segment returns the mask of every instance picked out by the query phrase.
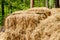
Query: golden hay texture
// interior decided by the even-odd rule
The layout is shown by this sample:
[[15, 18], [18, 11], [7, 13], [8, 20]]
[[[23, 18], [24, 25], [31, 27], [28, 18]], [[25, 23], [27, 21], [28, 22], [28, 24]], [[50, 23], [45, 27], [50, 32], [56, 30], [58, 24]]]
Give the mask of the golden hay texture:
[[[3, 40], [6, 39], [6, 40], [32, 40], [30, 36], [34, 29], [35, 30], [36, 27], [38, 27], [39, 24], [40, 24], [40, 22], [48, 17], [49, 16], [51, 15], [51, 11], [48, 8], [41, 8], [39, 9], [39, 8], [37, 8], [36, 9], [34, 8], [32, 9], [32, 11], [30, 11], [31, 12], [30, 14], [28, 13], [29, 11], [28, 12], [27, 11], [18, 11], [18, 12], [13, 12], [13, 14], [10, 15], [5, 19], [5, 25], [4, 28], [5, 28], [5, 32], [4, 33], [2, 33], [2, 35], [0, 36], [0, 39], [1, 39]], [[34, 11], [35, 13], [33, 13]], [[40, 11], [40, 10], [42, 10]], [[3, 36], [5, 36], [3, 37]], [[37, 11], [36, 10], [37, 10]], [[35, 11], [36, 11], [36, 12]], [[6, 34], [6, 35], [5, 35]], [[2, 37], [2, 38], [1, 37]]]
[[[5, 23], [5, 31], [7, 29], [12, 31], [13, 30], [14, 30], [18, 33], [21, 33], [21, 35], [24, 35], [25, 33], [26, 40], [30, 40], [30, 36], [31, 32], [36, 28], [34, 27], [37, 27], [41, 20], [43, 20], [47, 18], [45, 15], [46, 14], [40, 14], [42, 15], [36, 14], [17, 14], [15, 15], [11, 15], [6, 18]], [[23, 37], [22, 36], [22, 38], [23, 38]], [[20, 34], [19, 34], [19, 35], [20, 35]]]
[[[27, 25], [31, 26], [33, 25], [31, 24], [37, 25], [38, 22], [41, 22], [39, 21], [45, 19], [49, 16], [45, 16], [47, 15], [43, 13], [41, 14], [21, 14], [11, 15], [6, 18], [5, 23], [5, 28], [8, 29], [10, 27], [12, 27], [13, 30], [16, 26], [29, 26]], [[34, 23], [35, 23], [36, 24], [34, 24]]]
[[32, 40], [60, 40], [60, 14], [57, 14], [53, 15], [49, 17], [43, 21], [41, 21], [41, 24], [32, 32], [31, 36], [30, 36]]
[[0, 40], [6, 40], [7, 38], [7, 33], [3, 32], [0, 32]]
[[60, 13], [60, 8], [52, 8], [51, 10], [52, 14]]
[[16, 15], [19, 14], [17, 15], [23, 14], [26, 12], [23, 10], [19, 10], [21, 11], [16, 11], [10, 14], [5, 17], [6, 18], [11, 15], [14, 16], [12, 15]]
[[25, 12], [24, 10], [19, 10], [21, 11], [16, 11], [12, 13], [12, 15], [19, 14], [21, 14]]
[[[40, 15], [36, 14], [23, 14], [17, 15], [19, 14], [15, 15], [11, 15], [6, 18], [5, 24], [5, 28], [9, 30], [10, 28], [11, 31], [14, 30], [17, 32], [15, 33], [21, 33], [19, 35], [25, 36], [23, 35], [26, 34], [26, 31], [31, 31], [36, 27], [39, 22], [40, 18], [39, 19]], [[31, 29], [26, 29], [29, 28]], [[21, 38], [23, 38], [22, 36]]]
[[[23, 29], [27, 28], [28, 26], [31, 26], [32, 27], [34, 25], [36, 26], [38, 22], [38, 24], [40, 19], [42, 19], [40, 18], [40, 15], [37, 14], [20, 14], [21, 15], [17, 14], [17, 15], [11, 15], [7, 17], [5, 21], [5, 27], [6, 29], [10, 29], [11, 27], [12, 29], [16, 29], [16, 27], [18, 27], [22, 29], [23, 28]], [[24, 26], [25, 28], [23, 28]], [[22, 27], [22, 28], [21, 28]]]
[[0, 36], [0, 40], [26, 40], [25, 36], [23, 35], [25, 34], [21, 34], [19, 33], [18, 35], [18, 33], [14, 31], [9, 30], [7, 31], [6, 31], [2, 33], [0, 33], [1, 35]]
[[35, 7], [37, 8], [33, 7], [35, 8], [31, 8], [25, 11], [27, 13], [31, 13], [29, 14], [34, 13], [39, 14], [44, 13], [48, 16], [52, 15], [51, 14], [51, 13], [50, 9], [49, 9], [45, 7]]

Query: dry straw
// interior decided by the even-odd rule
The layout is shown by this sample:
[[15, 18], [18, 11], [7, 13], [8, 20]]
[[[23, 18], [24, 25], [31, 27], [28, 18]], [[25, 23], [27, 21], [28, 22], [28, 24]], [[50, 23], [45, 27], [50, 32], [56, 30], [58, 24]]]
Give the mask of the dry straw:
[[54, 15], [53, 15], [49, 17], [43, 21], [41, 23], [32, 33], [30, 37], [31, 37], [32, 40], [60, 40], [60, 14], [56, 14]]
[[[34, 18], [37, 18], [36, 20], [43, 20], [43, 19], [46, 19], [48, 17], [47, 14], [49, 14], [49, 16], [51, 15], [51, 12], [49, 11], [49, 9], [46, 8], [41, 8], [39, 10], [37, 10], [38, 8], [34, 8], [30, 10], [33, 10], [31, 12], [33, 11], [34, 12], [34, 10], [37, 10], [35, 14], [29, 14], [25, 12], [23, 13], [23, 11], [18, 11], [18, 12], [15, 12], [6, 18], [6, 20], [5, 20], [5, 28], [7, 28], [7, 27], [12, 27], [13, 26], [13, 27], [16, 26], [18, 23], [20, 24], [19, 21], [22, 20], [22, 22], [24, 22], [24, 20], [27, 20], [27, 21], [31, 19], [31, 20], [34, 20]], [[37, 14], [37, 11], [39, 11], [41, 13]], [[41, 11], [40, 10], [43, 10], [43, 12]], [[39, 17], [36, 16], [39, 15]], [[29, 17], [31, 17], [30, 19]], [[30, 12], [28, 11], [28, 12]], [[14, 14], [15, 13], [15, 15]], [[18, 20], [18, 22], [17, 21]], [[44, 10], [45, 9], [45, 10]], [[42, 13], [41, 12], [42, 12]], [[32, 23], [31, 24], [32, 24]]]
[[50, 9], [49, 9], [45, 7], [33, 7], [35, 8], [31, 8], [25, 11], [26, 12], [32, 14], [30, 13], [34, 13], [39, 14], [44, 13], [48, 16], [52, 15], [51, 14], [51, 13]]
[[[38, 27], [38, 26], [42, 20], [46, 19], [49, 16], [51, 15], [51, 11], [48, 8], [32, 8], [31, 10], [33, 11], [28, 11], [28, 10], [27, 11], [18, 11], [18, 12], [13, 12], [13, 14], [10, 15], [5, 19], [5, 26], [4, 27], [5, 27], [5, 32], [2, 35], [5, 35], [6, 34], [6, 36], [5, 37], [2, 37], [2, 40], [4, 40], [4, 38], [6, 38], [6, 40], [33, 40], [30, 38], [30, 36], [34, 29], [35, 30], [36, 27]], [[35, 11], [37, 11], [35, 12]], [[28, 13], [28, 12], [30, 12]], [[33, 12], [34, 12], [34, 13]], [[29, 13], [30, 13], [30, 14]]]
[[11, 14], [13, 15], [18, 14], [22, 14], [26, 11], [23, 10], [19, 10], [21, 11], [16, 11]]
[[52, 14], [60, 13], [60, 8], [52, 8], [51, 10]]
[[7, 32], [7, 30], [3, 33], [1, 33], [0, 38], [0, 40], [25, 40], [25, 38], [24, 34], [17, 34], [19, 33], [14, 31], [8, 30]]

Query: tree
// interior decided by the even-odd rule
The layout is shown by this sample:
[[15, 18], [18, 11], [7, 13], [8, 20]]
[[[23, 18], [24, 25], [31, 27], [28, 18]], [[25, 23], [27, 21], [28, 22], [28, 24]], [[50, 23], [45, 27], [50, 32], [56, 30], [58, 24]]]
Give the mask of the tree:
[[30, 8], [33, 8], [34, 6], [34, 0], [31, 0], [30, 3]]
[[[2, 21], [4, 18], [4, 1], [6, 0], [2, 0]], [[1, 22], [3, 23], [3, 21]], [[3, 25], [4, 24], [2, 24], [2, 25]]]
[[59, 1], [59, 8], [60, 6], [60, 0]]
[[46, 7], [48, 7], [48, 0], [46, 0]]
[[59, 8], [59, 0], [55, 0], [55, 7], [58, 8]]

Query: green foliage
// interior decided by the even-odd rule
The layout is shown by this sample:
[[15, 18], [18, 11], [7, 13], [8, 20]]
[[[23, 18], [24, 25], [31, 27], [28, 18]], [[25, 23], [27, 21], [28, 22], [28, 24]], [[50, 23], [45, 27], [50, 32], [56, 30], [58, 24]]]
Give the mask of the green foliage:
[[55, 5], [54, 4], [54, 0], [49, 0], [49, 8], [53, 8]]

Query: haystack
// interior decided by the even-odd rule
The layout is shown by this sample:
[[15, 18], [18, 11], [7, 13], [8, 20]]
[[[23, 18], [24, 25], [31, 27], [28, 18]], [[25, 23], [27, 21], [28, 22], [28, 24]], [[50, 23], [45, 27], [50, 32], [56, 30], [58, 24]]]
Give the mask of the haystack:
[[22, 14], [26, 12], [23, 10], [19, 10], [21, 11], [16, 11], [11, 14], [13, 15], [18, 14]]
[[[7, 29], [11, 29], [9, 28], [15, 29], [15, 27], [24, 27], [24, 26], [27, 27], [30, 25], [32, 28], [33, 24], [36, 25], [38, 24], [36, 23], [39, 23], [40, 18], [41, 20], [40, 15], [36, 14], [18, 14], [16, 15], [11, 15], [6, 18], [5, 23], [5, 28]], [[21, 29], [22, 29], [23, 28], [21, 28]]]
[[52, 14], [60, 13], [60, 8], [52, 8], [51, 10]]
[[32, 33], [30, 37], [31, 37], [32, 40], [60, 40], [60, 14], [56, 14], [54, 15], [53, 15], [49, 17], [43, 21], [41, 23]]
[[[13, 12], [14, 13], [8, 16], [5, 21], [5, 30], [11, 30], [13, 32], [13, 29], [15, 32], [14, 33], [19, 34], [19, 35], [22, 35], [22, 37], [21, 38], [25, 38], [26, 40], [32, 40], [30, 39], [30, 35], [33, 31], [38, 26], [38, 24], [40, 24], [40, 21], [41, 21], [45, 19], [49, 16], [51, 15], [51, 11], [48, 8], [33, 8], [31, 9], [31, 12], [30, 9], [28, 11], [18, 11], [18, 12]], [[30, 11], [30, 12], [29, 11]], [[30, 13], [30, 14], [29, 14]], [[9, 32], [9, 31], [8, 31]], [[25, 36], [25, 37], [24, 37]], [[13, 38], [13, 37], [12, 37]], [[23, 40], [24, 40], [24, 39]]]
[[7, 33], [3, 32], [0, 32], [0, 40], [6, 40], [8, 36]]
[[43, 13], [43, 15], [41, 14], [42, 15], [36, 14], [17, 14], [15, 15], [11, 15], [6, 18], [5, 23], [5, 31], [7, 29], [13, 31], [11, 30], [15, 30], [17, 33], [21, 33], [22, 35], [27, 34], [25, 35], [26, 39], [27, 40], [31, 39], [30, 38], [30, 35], [35, 28], [37, 27], [41, 20], [43, 20], [47, 18]]
[[0, 36], [0, 40], [26, 40], [25, 36], [23, 35], [25, 34], [21, 34], [19, 33], [18, 35], [18, 32], [9, 30], [4, 31], [6, 32], [0, 33], [1, 35]]
[[[13, 14], [10, 15], [6, 18], [6, 20], [5, 20], [5, 26], [4, 27], [5, 27], [5, 32], [7, 34], [7, 36], [5, 36], [5, 38], [9, 38], [8, 40], [10, 39], [10, 40], [31, 40], [30, 35], [31, 35], [31, 33], [33, 32], [33, 30], [35, 30], [36, 27], [38, 27], [38, 26], [42, 20], [46, 19], [47, 17], [51, 15], [51, 11], [48, 8], [43, 8], [43, 7], [42, 8], [33, 8], [26, 11], [17, 11], [17, 12], [13, 12]], [[2, 34], [2, 35], [5, 35], [5, 34]], [[9, 36], [7, 37], [7, 36]], [[9, 35], [10, 34], [10, 35]], [[4, 38], [4, 37], [3, 37]], [[7, 40], [7, 39], [6, 39]]]
[[[20, 24], [20, 21], [22, 21], [22, 24], [24, 24], [25, 21], [26, 19], [27, 24], [26, 25], [24, 25], [25, 26], [28, 25], [29, 21], [31, 19], [31, 20], [35, 20], [35, 22], [36, 22], [36, 20], [39, 21], [47, 18], [48, 16], [46, 14], [49, 14], [49, 17], [51, 13], [50, 12], [49, 10], [48, 11], [46, 11], [47, 13], [44, 13], [45, 12], [45, 10], [43, 12], [39, 14], [28, 14], [28, 13], [26, 13], [25, 14], [23, 13], [23, 14], [20, 14], [20, 13], [22, 13], [23, 11], [22, 12], [20, 11], [20, 13], [19, 14], [18, 13], [16, 15], [13, 15], [14, 13], [12, 15], [8, 16], [5, 21], [5, 28], [8, 29], [9, 27], [12, 27], [12, 29], [15, 29], [14, 27], [19, 24], [21, 26]], [[41, 8], [39, 10], [36, 11], [38, 11], [41, 10]], [[39, 15], [39, 17], [36, 16]], [[38, 19], [35, 19], [35, 17]], [[34, 8], [33, 10], [35, 10]], [[32, 24], [31, 22], [30, 24]], [[34, 25], [36, 25], [36, 23]], [[32, 17], [30, 18], [30, 17]], [[37, 8], [38, 9], [38, 8]], [[43, 9], [42, 9], [43, 10]], [[16, 13], [16, 12], [15, 12]], [[49, 12], [49, 13], [48, 12]], [[50, 14], [49, 14], [50, 13]], [[27, 21], [28, 21], [28, 22]], [[32, 22], [32, 21], [31, 21]], [[22, 26], [23, 26], [23, 25]], [[12, 26], [13, 26], [13, 27]]]
[[31, 13], [29, 14], [33, 13], [40, 14], [45, 14], [46, 16], [50, 16], [51, 14], [51, 13], [50, 9], [49, 9], [45, 7], [33, 7], [35, 8], [31, 8], [25, 11], [27, 13]]

